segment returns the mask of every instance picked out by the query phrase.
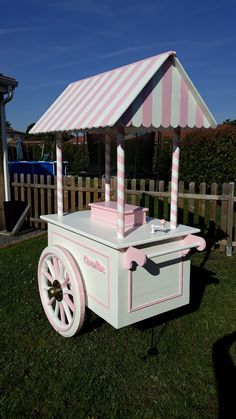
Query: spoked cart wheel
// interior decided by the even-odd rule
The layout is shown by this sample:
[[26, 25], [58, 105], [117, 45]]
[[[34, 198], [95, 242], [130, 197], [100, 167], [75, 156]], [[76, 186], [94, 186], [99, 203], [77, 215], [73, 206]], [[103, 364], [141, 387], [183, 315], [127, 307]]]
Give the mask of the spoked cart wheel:
[[79, 331], [83, 324], [85, 312], [85, 299], [83, 283], [78, 269], [73, 257], [67, 250], [60, 246], [52, 245], [45, 248], [40, 257], [38, 268], [38, 283], [41, 300], [44, 310], [53, 328], [65, 337], [70, 337], [74, 335]]

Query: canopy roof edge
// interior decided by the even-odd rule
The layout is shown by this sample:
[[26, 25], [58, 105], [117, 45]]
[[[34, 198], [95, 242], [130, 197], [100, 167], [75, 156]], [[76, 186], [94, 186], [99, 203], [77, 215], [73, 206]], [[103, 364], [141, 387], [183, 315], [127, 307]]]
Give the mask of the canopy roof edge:
[[169, 51], [150, 58], [134, 63], [70, 84], [39, 120], [30, 131], [31, 134], [42, 133], [79, 131], [84, 132], [102, 132], [115, 129], [118, 124], [124, 126], [125, 131], [136, 130], [144, 132], [161, 130], [179, 127], [183, 128], [216, 127], [216, 121], [177, 58], [174, 51]]

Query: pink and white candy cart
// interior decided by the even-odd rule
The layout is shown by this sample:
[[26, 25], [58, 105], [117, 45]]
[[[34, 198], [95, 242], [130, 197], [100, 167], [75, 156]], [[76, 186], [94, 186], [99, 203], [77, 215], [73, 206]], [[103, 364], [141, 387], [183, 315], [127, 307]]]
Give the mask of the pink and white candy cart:
[[[34, 126], [30, 133], [56, 132], [57, 166], [57, 214], [41, 216], [48, 224], [48, 245], [41, 254], [38, 269], [38, 282], [41, 300], [48, 319], [54, 328], [63, 336], [70, 337], [79, 331], [84, 321], [85, 307], [88, 307], [116, 328], [119, 328], [182, 306], [189, 302], [190, 267], [190, 249], [195, 248], [202, 251], [205, 247], [205, 241], [195, 234], [200, 232], [197, 228], [177, 224], [177, 205], [180, 128], [215, 127], [216, 122], [177, 58], [175, 52], [171, 51], [70, 84]], [[173, 127], [173, 144], [170, 221], [166, 222], [157, 218], [147, 218], [147, 209], [126, 204], [124, 198], [125, 186], [125, 136], [130, 133], [142, 133], [150, 131], [162, 131]], [[105, 135], [105, 202], [90, 203], [91, 210], [63, 214], [62, 160], [61, 145], [61, 135], [63, 131], [74, 131], [102, 133]], [[117, 202], [110, 201], [110, 141], [117, 141]]]

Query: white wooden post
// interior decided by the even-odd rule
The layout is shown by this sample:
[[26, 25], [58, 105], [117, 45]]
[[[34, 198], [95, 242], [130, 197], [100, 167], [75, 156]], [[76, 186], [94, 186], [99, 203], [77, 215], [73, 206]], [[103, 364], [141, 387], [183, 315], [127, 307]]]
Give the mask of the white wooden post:
[[173, 134], [173, 141], [172, 160], [172, 164], [171, 185], [171, 200], [170, 221], [170, 226], [171, 230], [175, 229], [177, 227], [177, 223], [178, 201], [178, 187], [179, 165], [179, 155], [180, 151], [179, 147], [180, 139], [180, 128], [175, 128]]
[[124, 224], [125, 202], [124, 196], [125, 188], [125, 161], [124, 138], [124, 129], [118, 129], [117, 136], [117, 236], [120, 240], [124, 238], [124, 231], [125, 227]]
[[1, 120], [2, 140], [3, 163], [4, 184], [5, 200], [6, 201], [10, 201], [11, 199], [10, 184], [10, 180], [8, 162], [8, 153], [7, 140], [6, 123], [5, 108], [4, 101], [0, 101], [1, 110], [0, 108]]
[[110, 201], [110, 171], [111, 153], [111, 149], [110, 136], [107, 134], [105, 134], [105, 201]]
[[59, 217], [63, 216], [63, 192], [62, 173], [62, 136], [61, 132], [57, 132], [56, 135], [56, 150], [57, 170], [57, 211]]

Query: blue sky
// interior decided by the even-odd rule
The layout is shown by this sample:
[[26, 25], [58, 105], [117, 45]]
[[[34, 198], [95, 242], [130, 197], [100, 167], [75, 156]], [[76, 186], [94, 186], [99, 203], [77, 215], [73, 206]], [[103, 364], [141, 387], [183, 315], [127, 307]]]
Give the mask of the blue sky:
[[69, 83], [95, 74], [169, 50], [175, 50], [179, 59], [218, 122], [222, 122], [226, 118], [236, 119], [236, 13], [235, 0], [200, 0], [196, 1], [186, 0], [60, 0], [12, 0], [8, 2], [0, 0], [1, 17], [0, 22], [0, 73], [15, 77], [20, 83], [16, 89], [13, 101], [6, 106], [7, 118], [14, 128], [24, 131], [29, 124], [36, 121]]

